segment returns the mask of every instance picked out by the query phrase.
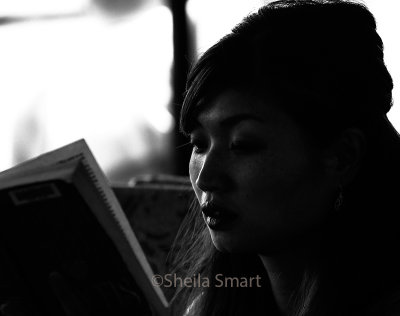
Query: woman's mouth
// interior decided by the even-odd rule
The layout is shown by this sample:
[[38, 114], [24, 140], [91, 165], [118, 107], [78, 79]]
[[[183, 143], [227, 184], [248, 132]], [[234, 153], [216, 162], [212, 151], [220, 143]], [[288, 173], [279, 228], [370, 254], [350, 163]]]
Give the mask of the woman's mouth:
[[225, 208], [210, 201], [205, 203], [201, 208], [205, 221], [208, 227], [213, 230], [226, 230], [230, 228], [232, 223], [234, 222], [237, 217], [237, 215]]

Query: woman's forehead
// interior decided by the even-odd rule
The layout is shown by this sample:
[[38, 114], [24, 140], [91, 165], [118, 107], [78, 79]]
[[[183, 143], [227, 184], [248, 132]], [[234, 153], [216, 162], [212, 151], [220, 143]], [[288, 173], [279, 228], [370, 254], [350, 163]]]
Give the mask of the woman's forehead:
[[277, 111], [271, 103], [263, 100], [258, 97], [233, 90], [226, 90], [208, 102], [201, 104], [198, 108], [198, 113], [193, 117], [194, 127], [199, 126], [204, 126], [216, 124], [222, 127], [231, 127], [245, 120], [263, 124], [277, 118]]

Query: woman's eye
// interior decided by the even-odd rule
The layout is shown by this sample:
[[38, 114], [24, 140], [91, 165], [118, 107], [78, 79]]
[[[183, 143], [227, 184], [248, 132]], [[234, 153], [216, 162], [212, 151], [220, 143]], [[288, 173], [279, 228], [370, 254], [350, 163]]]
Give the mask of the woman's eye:
[[230, 148], [232, 150], [238, 152], [243, 152], [248, 153], [256, 151], [261, 147], [259, 145], [253, 142], [245, 141], [235, 141], [231, 143]]

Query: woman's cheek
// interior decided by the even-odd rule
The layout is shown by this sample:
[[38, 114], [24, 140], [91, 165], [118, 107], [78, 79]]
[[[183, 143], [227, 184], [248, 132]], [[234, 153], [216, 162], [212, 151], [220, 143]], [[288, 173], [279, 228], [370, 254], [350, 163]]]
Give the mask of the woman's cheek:
[[192, 154], [189, 164], [189, 175], [191, 183], [196, 195], [197, 198], [200, 202], [201, 194], [201, 190], [197, 187], [196, 182], [197, 179], [200, 171], [201, 169], [201, 159]]

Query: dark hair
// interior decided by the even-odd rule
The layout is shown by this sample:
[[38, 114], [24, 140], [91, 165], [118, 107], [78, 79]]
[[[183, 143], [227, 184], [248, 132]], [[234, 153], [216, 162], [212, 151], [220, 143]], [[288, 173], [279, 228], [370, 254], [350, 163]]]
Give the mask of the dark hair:
[[[396, 251], [400, 242], [398, 190], [396, 184], [400, 176], [400, 142], [398, 134], [386, 117], [392, 105], [392, 80], [384, 63], [382, 41], [377, 33], [374, 17], [363, 4], [338, 0], [282, 0], [268, 4], [246, 18], [226, 36], [204, 53], [189, 74], [186, 97], [181, 112], [181, 131], [186, 134], [190, 132], [193, 119], [202, 109], [202, 105], [224, 90], [229, 88], [274, 99], [276, 104], [295, 120], [319, 147], [329, 146], [348, 127], [357, 127], [366, 135], [367, 145], [365, 157], [354, 181], [345, 187], [343, 209], [335, 214], [325, 232], [324, 246], [316, 257], [315, 265], [305, 272], [302, 284], [295, 295], [296, 315], [366, 315], [375, 308], [380, 316], [384, 307], [393, 307], [389, 300], [400, 288], [400, 261]], [[220, 253], [213, 246], [196, 205], [188, 216], [179, 238], [178, 272], [190, 276], [198, 274], [211, 277], [217, 273], [244, 276], [265, 273], [256, 256]], [[251, 309], [257, 310], [260, 296], [263, 303], [274, 306], [267, 282], [262, 289], [220, 288], [183, 288], [178, 295], [185, 306], [196, 300], [193, 309], [196, 315], [233, 315], [252, 314]]]

